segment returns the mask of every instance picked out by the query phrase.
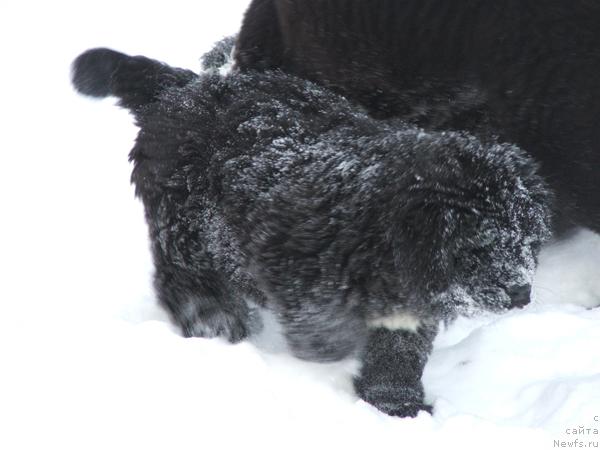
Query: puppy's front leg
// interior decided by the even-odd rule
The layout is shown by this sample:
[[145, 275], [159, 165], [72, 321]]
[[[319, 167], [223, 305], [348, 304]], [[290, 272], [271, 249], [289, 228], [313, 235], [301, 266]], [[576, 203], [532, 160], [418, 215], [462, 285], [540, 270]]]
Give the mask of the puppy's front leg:
[[[374, 321], [371, 327], [362, 358], [362, 367], [361, 372], [354, 382], [356, 392], [361, 398], [389, 415], [404, 417], [415, 417], [421, 409], [430, 412], [432, 408], [424, 403], [424, 394], [421, 378], [425, 364], [431, 351], [433, 339], [437, 333], [437, 324], [431, 324], [419, 323], [415, 321], [409, 324], [406, 320], [391, 319], [386, 324], [386, 320]], [[404, 322], [402, 328], [397, 324]]]
[[279, 306], [277, 313], [278, 319], [284, 330], [284, 334], [291, 351], [296, 357], [306, 360], [320, 362], [328, 362], [337, 361], [348, 357], [357, 356], [366, 339], [367, 330], [364, 321], [351, 307], [326, 301], [321, 303], [305, 299], [301, 306], [298, 302], [291, 301]]

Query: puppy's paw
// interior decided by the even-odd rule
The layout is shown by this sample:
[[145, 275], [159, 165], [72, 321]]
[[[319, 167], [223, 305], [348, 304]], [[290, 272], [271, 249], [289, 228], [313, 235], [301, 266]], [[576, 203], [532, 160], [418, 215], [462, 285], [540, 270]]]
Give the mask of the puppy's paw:
[[423, 403], [416, 403], [408, 402], [402, 405], [396, 406], [388, 410], [383, 409], [378, 407], [378, 408], [387, 414], [392, 416], [403, 417], [416, 417], [420, 411], [424, 411], [430, 414], [434, 413], [433, 412], [433, 408], [431, 405], [427, 405]]
[[357, 393], [362, 399], [371, 404], [381, 411], [391, 416], [404, 417], [416, 417], [421, 410], [431, 414], [433, 410], [432, 406], [428, 405], [424, 403], [424, 392], [421, 384], [403, 385], [399, 386], [381, 385], [369, 385], [364, 383], [364, 379], [355, 379], [355, 388]]
[[213, 308], [209, 310], [196, 308], [191, 315], [190, 313], [180, 316], [178, 321], [183, 333], [184, 337], [200, 337], [209, 338], [222, 337], [233, 343], [237, 343], [245, 339], [252, 334], [258, 333], [262, 329], [262, 324], [259, 316], [254, 310], [248, 309], [242, 309], [234, 311], [226, 311], [221, 309]]

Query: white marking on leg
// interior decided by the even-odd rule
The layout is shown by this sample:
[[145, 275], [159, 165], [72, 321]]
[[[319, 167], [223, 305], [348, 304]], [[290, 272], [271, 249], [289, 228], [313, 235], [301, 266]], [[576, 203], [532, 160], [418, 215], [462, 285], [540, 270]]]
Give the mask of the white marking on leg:
[[373, 328], [385, 328], [392, 331], [401, 330], [405, 330], [415, 332], [417, 331], [421, 323], [420, 319], [409, 313], [397, 313], [391, 315], [369, 320], [367, 322], [368, 327]]

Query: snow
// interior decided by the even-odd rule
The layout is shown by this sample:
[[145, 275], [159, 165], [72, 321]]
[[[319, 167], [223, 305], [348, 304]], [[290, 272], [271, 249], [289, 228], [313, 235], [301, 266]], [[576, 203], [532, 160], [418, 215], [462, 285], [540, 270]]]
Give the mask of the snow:
[[552, 448], [577, 441], [600, 445], [600, 373], [600, 309], [585, 309], [600, 302], [600, 237], [587, 231], [544, 251], [536, 279], [535, 302], [523, 310], [457, 321], [439, 336], [423, 378], [428, 399], [434, 404], [434, 416], [423, 413], [413, 420], [387, 417], [353, 395], [349, 376], [358, 366], [353, 360], [324, 365], [298, 361], [287, 354], [273, 317], [265, 316], [265, 332], [251, 341], [232, 346], [220, 340], [182, 339], [154, 302], [150, 281], [151, 265], [141, 204], [133, 198], [127, 154], [137, 133], [129, 115], [108, 101], [95, 102], [76, 96], [69, 86], [69, 63], [81, 50], [105, 45], [131, 54], [142, 54], [188, 68], [199, 68], [199, 57], [216, 40], [235, 31], [248, 0], [216, 2], [151, 1], [53, 2], [5, 0], [0, 6], [0, 40], [3, 44], [2, 97], [2, 162], [0, 170], [2, 258], [0, 300], [0, 449], [145, 449], [198, 448], [361, 448], [382, 445], [388, 448], [508, 448]]

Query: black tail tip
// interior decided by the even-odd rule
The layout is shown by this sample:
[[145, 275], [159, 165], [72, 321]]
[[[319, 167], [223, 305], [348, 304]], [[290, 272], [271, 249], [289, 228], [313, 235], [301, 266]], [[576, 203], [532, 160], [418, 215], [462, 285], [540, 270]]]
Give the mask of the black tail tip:
[[102, 98], [111, 95], [111, 81], [114, 74], [122, 61], [128, 58], [127, 55], [105, 48], [96, 48], [88, 50], [77, 57], [72, 64], [71, 76], [73, 85], [78, 92], [85, 95]]

